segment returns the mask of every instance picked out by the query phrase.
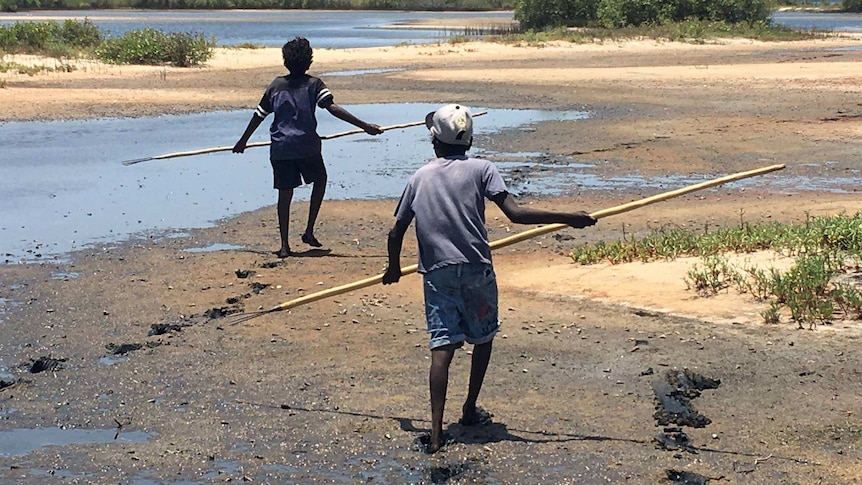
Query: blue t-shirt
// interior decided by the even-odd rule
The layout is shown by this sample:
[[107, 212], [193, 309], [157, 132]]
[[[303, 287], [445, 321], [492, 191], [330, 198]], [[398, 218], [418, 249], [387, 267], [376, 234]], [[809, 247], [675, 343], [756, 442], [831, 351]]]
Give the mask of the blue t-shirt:
[[487, 160], [459, 156], [434, 159], [416, 171], [410, 179], [396, 208], [395, 215], [398, 220], [408, 225], [415, 216], [415, 227], [419, 248], [418, 271], [423, 274], [447, 265], [469, 263], [491, 263], [491, 253], [485, 225], [485, 200], [507, 191], [504, 181], [494, 165]]
[[333, 103], [333, 96], [320, 78], [305, 74], [296, 76], [281, 76], [274, 79], [262, 97], [254, 114], [262, 119], [274, 112], [274, 119], [270, 127], [271, 144], [270, 149], [270, 158], [274, 160], [307, 158], [319, 155], [321, 151], [321, 140], [317, 133], [316, 106], [326, 108]]

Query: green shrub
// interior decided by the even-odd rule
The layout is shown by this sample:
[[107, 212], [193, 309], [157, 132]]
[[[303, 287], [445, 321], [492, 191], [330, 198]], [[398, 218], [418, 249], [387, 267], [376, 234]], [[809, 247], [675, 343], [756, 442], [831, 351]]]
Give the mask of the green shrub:
[[636, 26], [660, 23], [661, 0], [601, 0], [598, 7], [597, 16], [600, 25], [607, 28], [616, 28], [630, 26]]
[[843, 6], [844, 10], [852, 12], [862, 12], [862, 0], [843, 0]]
[[200, 64], [212, 58], [215, 40], [206, 38], [203, 34], [179, 33], [167, 33], [151, 28], [146, 28], [128, 32], [117, 38], [107, 40], [95, 50], [97, 58], [105, 62], [120, 64], [137, 64], [154, 65], [167, 63], [180, 67], [187, 67]]
[[661, 24], [691, 20], [700, 20], [731, 23], [745, 23], [768, 22], [774, 5], [773, 0], [518, 0], [515, 9], [515, 17], [526, 29], [543, 29], [549, 27], [590, 25], [596, 22], [600, 25], [609, 28]]
[[39, 22], [26, 21], [0, 27], [0, 51], [9, 53], [42, 54], [58, 57], [75, 55], [84, 51], [89, 51], [102, 42], [103, 37], [101, 31], [89, 19], [83, 21], [67, 20], [61, 23], [53, 21]]

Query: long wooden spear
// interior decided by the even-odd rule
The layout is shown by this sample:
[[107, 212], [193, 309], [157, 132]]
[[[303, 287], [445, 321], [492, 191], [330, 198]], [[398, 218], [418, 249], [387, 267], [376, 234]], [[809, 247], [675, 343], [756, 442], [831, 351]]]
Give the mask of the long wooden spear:
[[[595, 212], [590, 214], [593, 218], [598, 219], [634, 210], [655, 203], [707, 188], [783, 169], [785, 165], [779, 164], [734, 174], [695, 184], [662, 193], [624, 204]], [[324, 290], [285, 302], [266, 310], [235, 315], [232, 324], [240, 323], [259, 316], [292, 308], [377, 284], [382, 283], [383, 273], [375, 276], [359, 280], [352, 283]], [[565, 228], [570, 226], [563, 224], [551, 224], [525, 231], [494, 241], [490, 242], [491, 249], [499, 249], [529, 239]], [[403, 268], [400, 275], [404, 276], [417, 271], [418, 265], [414, 264]]]
[[[171, 153], [142, 158], [123, 161], [123, 165], [130, 165], [153, 160], [158, 160], [190, 156], [206, 154], [227, 151], [231, 151], [234, 146], [221, 146], [188, 151]], [[321, 136], [322, 141], [357, 134], [366, 133], [361, 129], [353, 129], [347, 131]], [[406, 128], [425, 124], [425, 120], [392, 125], [381, 127], [384, 132], [389, 130]], [[247, 143], [246, 148], [262, 147], [271, 145], [271, 141], [264, 141], [260, 142]], [[487, 114], [487, 111], [482, 111], [472, 114], [472, 118]]]

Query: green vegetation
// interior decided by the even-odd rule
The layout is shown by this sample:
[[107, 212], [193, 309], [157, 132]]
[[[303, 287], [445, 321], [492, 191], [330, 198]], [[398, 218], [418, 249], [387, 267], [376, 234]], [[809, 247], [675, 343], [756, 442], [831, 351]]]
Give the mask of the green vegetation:
[[862, 12], [862, 0], [843, 0], [843, 6], [844, 10], [850, 12]]
[[734, 24], [739, 23], [767, 23], [774, 6], [771, 0], [621, 0], [518, 0], [515, 9], [515, 17], [525, 29], [533, 29], [538, 30], [550, 27], [571, 26], [598, 26], [608, 28], [615, 28], [631, 26], [656, 25], [693, 20]]
[[98, 59], [107, 62], [121, 64], [136, 64], [153, 65], [167, 63], [180, 67], [188, 67], [200, 64], [208, 60], [212, 57], [216, 39], [208, 39], [201, 34], [179, 33], [166, 33], [150, 28], [132, 31], [114, 39], [108, 39], [95, 49], [95, 54]]
[[[18, 73], [32, 76], [42, 72], [70, 72], [74, 70], [72, 66], [66, 63], [62, 63], [56, 66], [52, 67], [44, 65], [45, 64], [32, 66], [11, 62], [4, 62], [0, 61], [0, 73], [12, 72], [13, 71]], [[5, 81], [0, 81], [3, 84], [0, 87], [5, 87]]]
[[0, 26], [0, 52], [19, 54], [42, 54], [51, 57], [68, 57], [91, 50], [100, 44], [103, 40], [103, 36], [97, 27], [88, 20], [80, 21], [66, 20], [62, 22], [17, 22], [8, 26]]
[[[106, 38], [91, 21], [66, 20], [61, 22], [19, 22], [6, 26], [0, 26], [0, 54], [34, 54], [61, 59], [73, 57], [94, 57], [105, 62], [127, 64], [169, 64], [180, 67], [187, 67], [200, 64], [211, 58], [216, 44], [214, 39], [208, 39], [201, 34], [181, 33], [166, 33], [150, 28], [132, 31], [116, 38]], [[4, 71], [13, 70], [28, 74], [50, 69], [43, 67], [37, 69], [3, 62], [0, 66]]]
[[514, 33], [498, 36], [499, 39], [505, 42], [536, 44], [553, 41], [563, 41], [577, 43], [590, 43], [626, 39], [647, 38], [686, 42], [703, 43], [709, 39], [724, 38], [746, 38], [764, 41], [791, 41], [818, 38], [824, 35], [807, 31], [800, 31], [781, 26], [772, 26], [766, 23], [758, 23], [748, 24], [744, 23], [732, 24], [720, 22], [690, 20], [679, 22], [656, 25], [610, 29], [598, 27], [588, 27], [572, 29], [560, 27], [538, 31], [530, 30], [523, 33]]
[[[702, 260], [689, 270], [685, 279], [689, 287], [705, 297], [733, 288], [740, 293], [748, 293], [758, 300], [770, 302], [770, 308], [762, 314], [765, 323], [776, 323], [783, 308], [800, 327], [828, 320], [838, 311], [853, 319], [862, 319], [862, 292], [854, 285], [840, 281], [840, 275], [850, 270], [857, 271], [862, 260], [862, 212], [851, 216], [843, 214], [830, 217], [809, 218], [804, 224], [794, 225], [771, 223], [754, 225], [742, 222], [738, 226], [700, 233], [676, 228], [655, 231], [641, 239], [624, 235], [621, 241], [582, 247], [570, 253], [573, 260], [584, 265], [604, 261], [614, 264], [636, 261], [670, 260], [680, 256], [697, 256]], [[795, 265], [784, 273], [774, 269], [766, 271], [753, 267], [736, 267], [723, 256], [729, 253], [747, 253], [759, 250], [772, 250], [796, 257]]]

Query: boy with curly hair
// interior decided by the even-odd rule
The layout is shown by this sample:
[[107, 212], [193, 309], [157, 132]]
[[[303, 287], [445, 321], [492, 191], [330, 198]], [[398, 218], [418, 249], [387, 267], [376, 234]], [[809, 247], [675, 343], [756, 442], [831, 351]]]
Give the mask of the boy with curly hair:
[[377, 135], [383, 132], [379, 126], [361, 120], [334, 102], [332, 94], [322, 80], [306, 73], [312, 62], [313, 52], [308, 39], [297, 37], [282, 46], [283, 64], [290, 71], [288, 75], [275, 78], [264, 93], [244, 132], [233, 148], [233, 153], [243, 153], [251, 135], [270, 113], [274, 113], [274, 119], [270, 127], [271, 142], [270, 149], [270, 159], [273, 170], [274, 188], [278, 190], [277, 210], [281, 243], [280, 249], [274, 253], [281, 259], [291, 254], [288, 238], [290, 206], [295, 188], [304, 182], [312, 184], [307, 226], [300, 240], [313, 247], [323, 246], [314, 235], [314, 227], [324, 196], [327, 180], [327, 174], [321, 151], [321, 140], [317, 132], [316, 107], [325, 109], [334, 116], [359, 128], [372, 135]]

